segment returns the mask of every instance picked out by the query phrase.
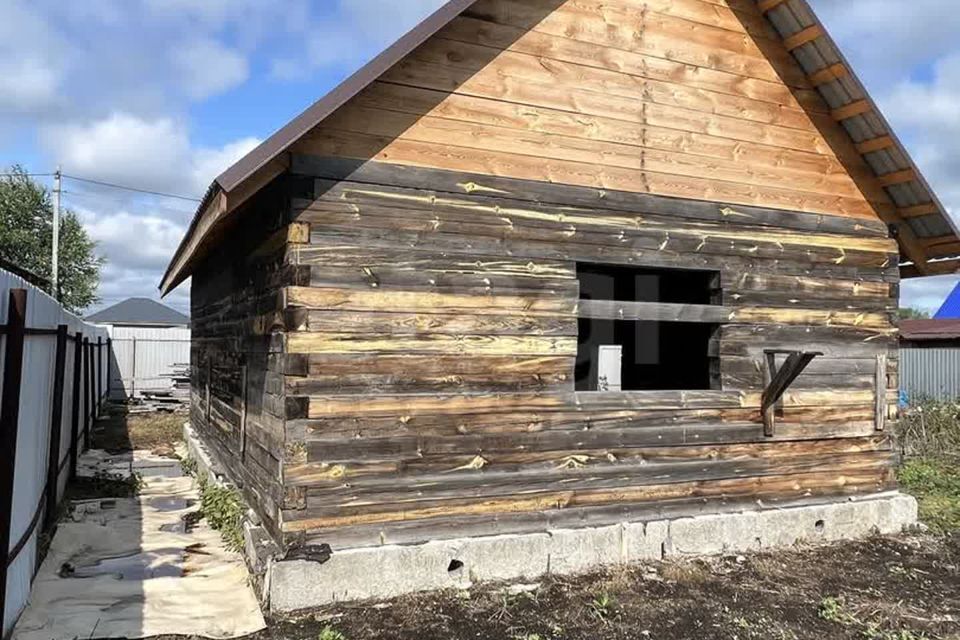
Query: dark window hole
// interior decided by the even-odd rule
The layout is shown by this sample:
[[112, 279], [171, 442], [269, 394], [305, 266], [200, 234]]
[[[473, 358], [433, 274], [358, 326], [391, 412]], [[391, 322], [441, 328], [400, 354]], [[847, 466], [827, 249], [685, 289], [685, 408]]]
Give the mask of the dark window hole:
[[454, 572], [462, 569], [464, 565], [462, 561], [455, 559], [450, 561], [448, 568], [448, 572]]

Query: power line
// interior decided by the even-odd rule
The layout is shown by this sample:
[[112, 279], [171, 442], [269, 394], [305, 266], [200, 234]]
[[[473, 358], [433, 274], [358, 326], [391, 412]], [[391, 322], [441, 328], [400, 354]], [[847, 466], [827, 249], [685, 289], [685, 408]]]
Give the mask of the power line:
[[66, 189], [62, 191], [69, 201], [84, 207], [89, 210], [102, 207], [107, 203], [111, 206], [133, 213], [143, 210], [150, 212], [165, 213], [180, 215], [193, 215], [193, 209], [183, 208], [175, 208], [174, 205], [152, 204], [144, 206], [139, 205], [129, 206], [124, 202], [122, 194], [116, 194], [100, 193], [88, 191], [70, 190]]
[[0, 177], [52, 177], [56, 175], [55, 173], [0, 173]]
[[202, 199], [186, 196], [143, 189], [102, 181], [84, 178], [67, 174], [62, 174], [64, 178], [86, 183], [117, 189], [157, 196], [183, 200], [199, 203]]

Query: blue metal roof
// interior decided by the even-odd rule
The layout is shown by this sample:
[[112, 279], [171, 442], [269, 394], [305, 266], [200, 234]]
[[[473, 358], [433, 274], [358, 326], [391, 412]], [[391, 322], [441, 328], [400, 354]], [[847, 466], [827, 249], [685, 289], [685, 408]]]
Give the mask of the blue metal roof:
[[934, 316], [934, 319], [960, 319], [960, 283], [958, 283]]

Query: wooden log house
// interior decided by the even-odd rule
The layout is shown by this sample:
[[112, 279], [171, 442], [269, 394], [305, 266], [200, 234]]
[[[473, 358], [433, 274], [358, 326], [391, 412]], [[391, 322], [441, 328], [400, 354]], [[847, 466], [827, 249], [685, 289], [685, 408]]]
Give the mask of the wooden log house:
[[451, 0], [354, 75], [213, 182], [162, 283], [165, 292], [192, 277], [192, 424], [284, 548], [326, 543], [337, 549], [663, 518], [740, 504], [782, 505], [871, 494], [895, 487], [886, 425], [896, 414], [899, 279], [954, 272], [960, 264], [960, 238], [946, 213], [805, 0]]

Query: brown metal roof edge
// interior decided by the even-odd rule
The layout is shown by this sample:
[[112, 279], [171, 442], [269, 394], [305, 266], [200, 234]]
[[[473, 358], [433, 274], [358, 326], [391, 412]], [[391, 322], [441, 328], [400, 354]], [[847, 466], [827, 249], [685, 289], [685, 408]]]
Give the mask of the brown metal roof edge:
[[186, 247], [203, 213], [216, 193], [221, 190], [228, 193], [292, 145], [301, 137], [378, 78], [391, 67], [472, 5], [477, 0], [450, 0], [428, 16], [353, 74], [313, 104], [220, 174], [208, 188], [186, 232], [168, 265], [160, 285], [161, 292], [165, 296], [171, 288], [171, 270]]
[[250, 175], [286, 149], [302, 136], [379, 77], [395, 64], [473, 4], [477, 0], [449, 0], [445, 4], [418, 24], [356, 72], [319, 100], [218, 176], [216, 180], [225, 191], [230, 192]]
[[[908, 164], [915, 174], [915, 180], [928, 194], [932, 203], [938, 208], [939, 212], [955, 235], [960, 239], [960, 229], [951, 217], [934, 191], [931, 187], [908, 151], [901, 141], [893, 128], [870, 94], [838, 44], [831, 35], [829, 31], [807, 0], [796, 0], [800, 5], [808, 11], [822, 32], [821, 36], [834, 50], [839, 60], [848, 70], [850, 80], [855, 83], [874, 113], [883, 125], [898, 151], [902, 153]], [[898, 215], [898, 219], [905, 223]]]
[[173, 284], [171, 271], [185, 249], [194, 233], [203, 213], [208, 207], [212, 199], [221, 189], [216, 179], [208, 188], [201, 200], [195, 213], [191, 220], [187, 230], [181, 239], [165, 270], [164, 274], [158, 287], [161, 294], [161, 298], [167, 295], [167, 294], [180, 283]]

